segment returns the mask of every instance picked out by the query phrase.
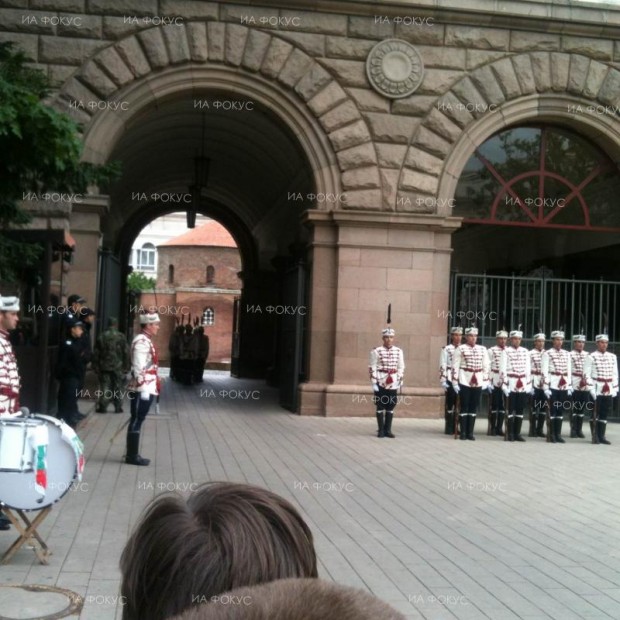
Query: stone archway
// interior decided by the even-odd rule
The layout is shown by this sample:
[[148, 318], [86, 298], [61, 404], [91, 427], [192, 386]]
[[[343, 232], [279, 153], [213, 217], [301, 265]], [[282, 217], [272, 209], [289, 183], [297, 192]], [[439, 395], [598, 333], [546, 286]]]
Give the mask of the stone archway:
[[[620, 156], [620, 134], [605, 109], [620, 103], [620, 71], [614, 67], [581, 55], [550, 52], [533, 52], [504, 58], [479, 67], [453, 85], [450, 91], [440, 97], [412, 136], [407, 154], [399, 177], [398, 194], [414, 200], [419, 197], [437, 197], [437, 209], [429, 205], [425, 210], [448, 215], [450, 210], [448, 205], [463, 167], [474, 149], [493, 133], [506, 126], [528, 120], [552, 120], [579, 126], [584, 133], [606, 147], [611, 157], [617, 160]], [[585, 110], [594, 105], [594, 114], [575, 115], [570, 106], [580, 106]], [[602, 110], [602, 114], [596, 113], [598, 105]]]
[[[131, 108], [139, 109], [149, 101], [161, 99], [187, 88], [221, 87], [234, 92], [249, 94], [271, 107], [299, 138], [314, 171], [317, 193], [337, 194], [347, 191], [347, 208], [379, 209], [381, 202], [381, 184], [375, 147], [366, 123], [355, 102], [324, 67], [297, 47], [273, 34], [230, 23], [191, 22], [174, 28], [155, 27], [141, 31], [105, 48], [86, 61], [79, 72], [63, 85], [53, 103], [83, 124], [85, 145], [84, 157], [95, 164], [105, 161], [125, 122], [132, 114]], [[127, 103], [127, 111], [106, 107], [107, 102]], [[75, 106], [76, 102], [86, 102], [92, 106]]]

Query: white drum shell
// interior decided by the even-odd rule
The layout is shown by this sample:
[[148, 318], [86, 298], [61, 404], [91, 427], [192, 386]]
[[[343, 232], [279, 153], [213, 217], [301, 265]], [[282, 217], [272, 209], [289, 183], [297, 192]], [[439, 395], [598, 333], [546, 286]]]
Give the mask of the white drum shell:
[[41, 414], [34, 414], [26, 420], [42, 422], [48, 424], [49, 440], [47, 451], [47, 490], [43, 499], [35, 488], [35, 475], [34, 468], [24, 472], [10, 471], [0, 472], [0, 504], [16, 509], [27, 511], [38, 510], [50, 506], [60, 500], [72, 486], [77, 477], [77, 460], [74, 450], [62, 437], [62, 428], [70, 436], [75, 436], [74, 431], [63, 422], [53, 417]]

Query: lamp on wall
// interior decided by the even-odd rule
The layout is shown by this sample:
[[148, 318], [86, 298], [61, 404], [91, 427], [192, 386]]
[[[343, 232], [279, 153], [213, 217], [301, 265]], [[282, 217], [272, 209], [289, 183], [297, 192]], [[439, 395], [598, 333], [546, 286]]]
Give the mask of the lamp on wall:
[[191, 195], [191, 205], [187, 210], [187, 228], [195, 228], [195, 222], [197, 213], [200, 208], [202, 189], [206, 188], [208, 180], [210, 164], [210, 159], [204, 156], [205, 113], [203, 111], [202, 123], [201, 155], [193, 158], [194, 164], [194, 183], [188, 187]]

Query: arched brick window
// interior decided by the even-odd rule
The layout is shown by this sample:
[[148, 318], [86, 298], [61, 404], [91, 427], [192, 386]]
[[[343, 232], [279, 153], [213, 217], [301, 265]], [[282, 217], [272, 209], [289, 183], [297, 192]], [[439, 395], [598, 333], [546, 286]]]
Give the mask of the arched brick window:
[[210, 265], [207, 267], [206, 274], [206, 280], [208, 284], [214, 282], [215, 274], [215, 270], [214, 266]]

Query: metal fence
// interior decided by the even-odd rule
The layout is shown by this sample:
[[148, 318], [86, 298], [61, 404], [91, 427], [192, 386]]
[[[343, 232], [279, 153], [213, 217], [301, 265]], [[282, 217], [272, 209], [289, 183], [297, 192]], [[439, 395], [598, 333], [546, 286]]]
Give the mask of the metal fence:
[[[608, 350], [618, 355], [620, 351], [620, 320], [617, 303], [620, 298], [620, 282], [513, 276], [495, 276], [476, 274], [453, 273], [451, 279], [449, 323], [453, 325], [460, 323], [464, 327], [474, 324], [479, 328], [479, 343], [491, 347], [495, 342], [495, 332], [500, 329], [513, 330], [520, 325], [524, 335], [522, 346], [533, 347], [532, 335], [541, 330], [549, 337], [552, 330], [562, 329], [566, 335], [564, 347], [570, 350], [572, 335], [582, 331], [586, 336], [586, 351], [595, 351], [595, 335], [601, 333], [606, 326], [610, 340]], [[614, 399], [614, 418], [619, 416], [619, 399]]]

